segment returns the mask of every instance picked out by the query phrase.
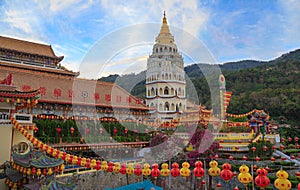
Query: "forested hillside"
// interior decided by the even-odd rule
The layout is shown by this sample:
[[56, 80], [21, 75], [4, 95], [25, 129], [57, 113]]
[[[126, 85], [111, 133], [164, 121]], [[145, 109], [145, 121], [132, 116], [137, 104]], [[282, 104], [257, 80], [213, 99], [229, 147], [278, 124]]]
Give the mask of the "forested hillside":
[[[296, 125], [300, 125], [300, 50], [296, 50], [285, 54], [276, 59], [269, 61], [261, 61], [247, 60], [227, 63], [220, 65], [222, 72], [226, 78], [227, 90], [233, 92], [232, 100], [228, 109], [228, 112], [233, 113], [245, 113], [254, 109], [263, 109], [276, 119], [280, 118], [286, 118], [286, 121]], [[212, 65], [204, 64], [196, 64], [185, 67], [187, 78], [191, 79], [191, 83], [187, 85], [187, 92], [191, 86], [195, 87], [199, 101], [200, 102], [210, 108], [211, 104], [210, 91], [208, 87], [206, 79], [203, 75], [200, 68], [208, 68]], [[99, 79], [101, 80], [115, 82], [127, 90], [134, 95], [144, 98], [145, 88], [145, 71], [138, 74], [131, 74], [122, 76], [114, 75], [104, 78]]]

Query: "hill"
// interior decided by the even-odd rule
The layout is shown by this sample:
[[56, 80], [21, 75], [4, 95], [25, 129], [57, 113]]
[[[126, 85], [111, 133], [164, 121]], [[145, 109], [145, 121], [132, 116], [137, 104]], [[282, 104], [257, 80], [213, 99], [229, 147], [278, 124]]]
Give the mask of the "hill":
[[[300, 49], [285, 54], [273, 60], [267, 61], [243, 60], [244, 61], [231, 62], [225, 63], [219, 66], [226, 79], [227, 87], [228, 90], [233, 92], [232, 101], [228, 109], [228, 112], [233, 113], [245, 113], [253, 109], [264, 109], [274, 118], [284, 117], [290, 122], [295, 125], [300, 125]], [[210, 108], [212, 104], [211, 102], [210, 91], [206, 79], [202, 74], [201, 69], [209, 70], [211, 68], [216, 67], [216, 65], [212, 65], [200, 63], [185, 67], [185, 70], [187, 77], [191, 81], [187, 81], [187, 92], [193, 87], [197, 92], [197, 97], [188, 97], [197, 99], [196, 102], [199, 101]], [[99, 79], [101, 80], [115, 82], [133, 94], [143, 98], [145, 91], [145, 71], [138, 74], [131, 74], [122, 76], [114, 75], [104, 78]]]

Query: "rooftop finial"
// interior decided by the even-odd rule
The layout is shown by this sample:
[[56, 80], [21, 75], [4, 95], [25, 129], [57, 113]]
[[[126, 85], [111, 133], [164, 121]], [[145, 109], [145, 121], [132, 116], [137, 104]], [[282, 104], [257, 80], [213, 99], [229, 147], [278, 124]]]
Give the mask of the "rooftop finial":
[[162, 15], [164, 15], [163, 19], [163, 23], [167, 23], [165, 10], [164, 9], [164, 14]]

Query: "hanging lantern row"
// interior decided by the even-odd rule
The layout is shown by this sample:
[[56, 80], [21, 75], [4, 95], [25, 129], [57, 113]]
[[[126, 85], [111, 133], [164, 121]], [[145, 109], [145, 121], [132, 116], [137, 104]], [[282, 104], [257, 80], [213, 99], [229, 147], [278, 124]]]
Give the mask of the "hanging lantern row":
[[255, 112], [260, 113], [264, 113], [264, 110], [257, 110], [255, 109], [247, 113], [243, 114], [233, 114], [227, 113], [225, 114], [229, 117], [236, 118], [242, 118], [252, 114]]
[[38, 104], [38, 100], [34, 98], [33, 99], [29, 98], [0, 98], [0, 102], [13, 103], [20, 103], [34, 106], [34, 105]]
[[12, 162], [11, 164], [12, 168], [16, 170], [25, 175], [30, 176], [30, 175], [35, 176], [33, 175], [39, 176], [44, 175], [44, 176], [48, 175], [52, 175], [54, 172], [57, 173], [62, 173], [64, 169], [64, 164], [58, 165], [60, 166], [52, 167], [42, 168], [28, 167], [24, 167], [15, 163], [16, 162]]
[[5, 179], [5, 184], [11, 188], [16, 189], [19, 187], [21, 187], [22, 183], [22, 181], [12, 182], [14, 181], [12, 181], [8, 178]]
[[227, 126], [232, 127], [249, 127], [250, 126], [249, 122], [231, 122], [227, 124], [229, 125]]
[[[99, 118], [93, 118], [87, 117], [81, 116], [83, 117], [74, 116], [76, 117], [72, 116], [68, 117], [64, 116], [50, 115], [40, 114], [34, 115], [35, 118], [41, 119], [58, 120], [68, 120], [85, 121], [96, 121], [96, 120], [104, 122], [114, 122], [127, 123], [131, 123], [134, 121], [128, 120], [118, 120], [114, 118], [110, 117], [110, 118], [105, 117]], [[140, 123], [151, 127], [158, 127], [162, 125], [158, 122], [149, 122], [144, 121], [144, 122]]]
[[34, 125], [24, 125], [23, 128], [27, 130], [37, 132], [38, 131], [38, 127], [37, 127]]
[[[167, 163], [162, 164], [162, 168], [160, 171], [158, 164], [153, 164], [150, 170], [150, 164], [146, 163], [144, 164], [142, 170], [141, 165], [137, 164], [136, 165], [130, 164], [126, 165], [125, 163], [117, 163], [97, 160], [78, 156], [69, 154], [65, 152], [54, 148], [40, 141], [34, 137], [25, 129], [11, 116], [11, 120], [16, 129], [17, 129], [31, 142], [38, 148], [45, 151], [53, 157], [61, 159], [70, 164], [88, 168], [93, 169], [124, 174], [135, 175], [139, 176], [140, 175], [148, 176], [150, 175], [155, 178], [161, 176], [166, 177], [170, 175], [174, 177], [182, 176], [183, 178], [191, 176], [190, 164], [187, 162], [183, 162], [180, 170], [179, 166], [176, 162], [171, 165], [172, 169], [169, 171]], [[236, 174], [231, 171], [231, 165], [228, 163], [223, 163], [221, 172], [216, 160], [212, 160], [209, 164], [210, 168], [209, 167], [208, 173], [210, 176], [215, 177], [220, 175], [223, 180], [228, 181]], [[256, 172], [258, 175], [255, 179], [255, 184], [260, 187], [263, 188], [269, 185], [270, 181], [267, 176], [267, 170], [263, 168], [259, 168]], [[203, 164], [199, 161], [195, 163], [195, 167], [193, 173], [198, 179], [202, 177], [205, 173], [205, 171], [201, 169]], [[249, 168], [244, 165], [239, 168], [243, 176], [239, 177], [248, 177], [248, 179], [241, 179], [242, 184], [246, 184], [249, 180], [249, 176], [245, 173], [248, 173]], [[57, 168], [50, 169], [53, 171], [63, 171], [65, 165], [61, 165], [59, 169]], [[281, 177], [287, 180], [286, 175], [281, 172], [277, 177]], [[29, 170], [23, 168], [23, 174], [24, 172], [28, 174]], [[30, 174], [32, 174], [32, 168], [30, 168]], [[279, 179], [278, 183], [282, 184]], [[285, 184], [289, 184], [286, 181]]]
[[46, 109], [57, 110], [61, 110], [79, 112], [99, 113], [112, 114], [122, 114], [139, 115], [150, 115], [150, 113], [148, 112], [130, 111], [125, 111], [113, 110], [109, 110], [97, 109], [96, 107], [92, 108], [85, 108], [77, 107], [67, 106], [53, 105], [55, 106], [49, 105], [38, 105], [37, 107], [40, 109]]

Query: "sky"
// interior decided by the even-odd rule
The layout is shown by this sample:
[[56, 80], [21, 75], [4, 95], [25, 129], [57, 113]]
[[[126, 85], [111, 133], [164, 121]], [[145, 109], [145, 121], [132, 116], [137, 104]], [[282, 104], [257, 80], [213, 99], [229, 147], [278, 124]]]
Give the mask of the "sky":
[[[151, 53], [155, 38], [158, 34], [160, 26], [165, 9], [168, 21], [174, 36], [179, 50], [187, 43], [193, 45], [193, 41], [185, 41], [181, 39], [180, 33], [176, 36], [173, 31], [181, 30], [194, 37], [205, 49], [205, 53], [214, 58], [210, 63], [221, 63], [246, 59], [265, 60], [273, 59], [284, 53], [300, 48], [300, 1], [296, 0], [235, 0], [185, 0], [133, 0], [129, 1], [109, 0], [42, 0], [0, 0], [0, 35], [51, 45], [57, 56], [64, 55], [64, 60], [60, 63], [67, 68], [74, 71], [80, 71], [82, 78], [95, 78], [112, 74], [136, 73], [146, 69], [147, 58]], [[194, 59], [192, 55], [187, 55], [183, 53], [185, 58], [185, 65], [197, 62], [210, 62], [211, 59], [200, 58]], [[151, 23], [156, 25], [136, 32], [140, 25], [151, 26]], [[96, 75], [91, 74], [97, 64], [102, 66], [98, 69]], [[131, 28], [130, 38], [122, 34]], [[88, 60], [95, 65], [83, 64]], [[183, 47], [181, 51], [185, 52]]]

